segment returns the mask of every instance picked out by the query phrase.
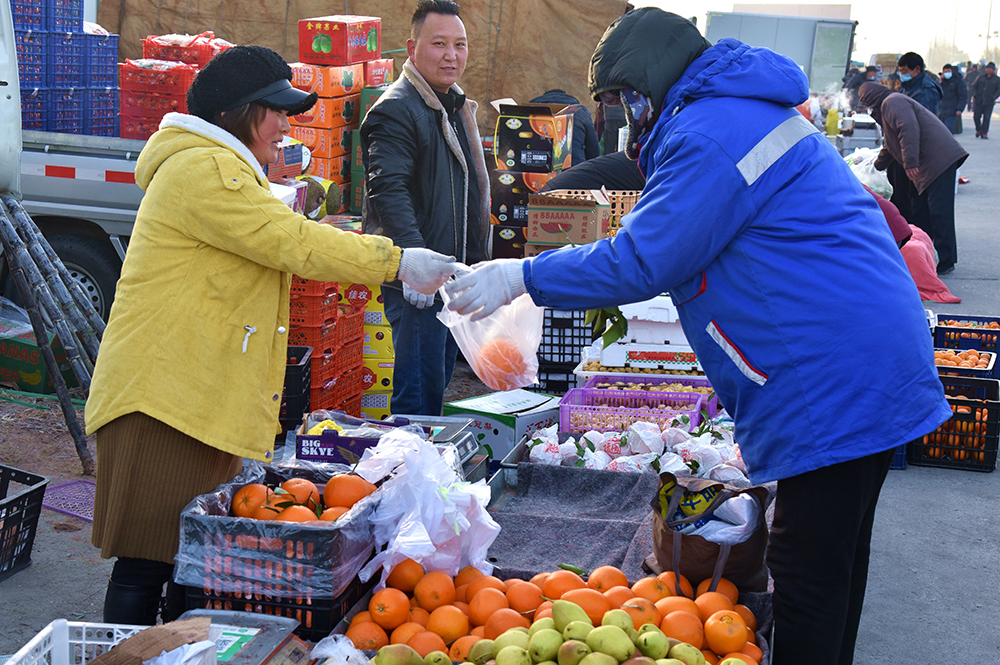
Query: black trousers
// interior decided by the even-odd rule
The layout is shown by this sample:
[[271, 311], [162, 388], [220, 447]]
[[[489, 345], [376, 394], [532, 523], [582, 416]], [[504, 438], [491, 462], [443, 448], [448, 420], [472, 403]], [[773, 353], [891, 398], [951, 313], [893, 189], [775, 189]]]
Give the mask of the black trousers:
[[773, 665], [800, 665], [807, 660], [812, 665], [851, 665], [867, 582], [871, 536], [876, 504], [895, 451], [889, 451], [823, 468], [778, 482], [773, 525], [767, 551], [767, 562], [774, 581], [773, 605], [774, 623]]
[[889, 164], [886, 170], [886, 175], [893, 189], [893, 193], [890, 200], [897, 208], [900, 213], [908, 223], [912, 223], [912, 213], [910, 203], [910, 194], [909, 190], [912, 185], [906, 175], [905, 170], [898, 162], [892, 160]]
[[908, 221], [923, 230], [929, 235], [938, 254], [938, 268], [954, 266], [957, 262], [957, 244], [955, 226], [955, 193], [957, 165], [953, 165], [947, 169], [920, 194], [912, 183], [909, 184], [911, 217]]
[[975, 101], [973, 105], [973, 117], [975, 124], [977, 134], [982, 135], [987, 135], [989, 131], [990, 123], [995, 103], [992, 101], [988, 103], [982, 103]]

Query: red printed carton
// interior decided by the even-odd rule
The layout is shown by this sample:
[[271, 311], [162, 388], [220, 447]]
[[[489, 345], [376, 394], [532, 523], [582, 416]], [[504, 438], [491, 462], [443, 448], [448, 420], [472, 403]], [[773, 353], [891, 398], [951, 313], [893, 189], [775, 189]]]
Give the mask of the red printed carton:
[[304, 63], [340, 66], [366, 62], [380, 58], [381, 51], [381, 19], [377, 17], [346, 15], [329, 16], [309, 18], [299, 20], [299, 60]]

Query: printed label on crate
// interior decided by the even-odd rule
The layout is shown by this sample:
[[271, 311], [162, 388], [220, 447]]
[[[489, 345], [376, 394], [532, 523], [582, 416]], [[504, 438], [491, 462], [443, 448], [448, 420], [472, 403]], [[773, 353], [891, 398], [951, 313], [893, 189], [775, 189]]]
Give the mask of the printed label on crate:
[[217, 653], [216, 658], [218, 662], [227, 662], [243, 649], [245, 645], [252, 641], [255, 636], [261, 631], [257, 628], [241, 627], [213, 623], [213, 626], [222, 630], [222, 632], [217, 641]]

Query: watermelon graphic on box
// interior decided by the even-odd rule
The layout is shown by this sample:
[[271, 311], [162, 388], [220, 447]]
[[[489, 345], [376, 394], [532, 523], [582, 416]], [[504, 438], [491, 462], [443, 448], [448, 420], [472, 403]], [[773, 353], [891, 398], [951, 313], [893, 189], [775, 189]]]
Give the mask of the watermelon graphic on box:
[[381, 58], [381, 19], [377, 17], [346, 15], [334, 15], [299, 20], [299, 60], [304, 63], [340, 66], [366, 62]]

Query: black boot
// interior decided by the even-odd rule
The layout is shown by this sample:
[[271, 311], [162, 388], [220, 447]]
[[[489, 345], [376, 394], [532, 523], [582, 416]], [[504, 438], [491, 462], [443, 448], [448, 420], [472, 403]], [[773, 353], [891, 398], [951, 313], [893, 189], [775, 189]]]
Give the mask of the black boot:
[[159, 610], [162, 592], [162, 587], [145, 587], [125, 585], [109, 581], [105, 599], [103, 619], [105, 623], [129, 624], [134, 625], [155, 625]]

